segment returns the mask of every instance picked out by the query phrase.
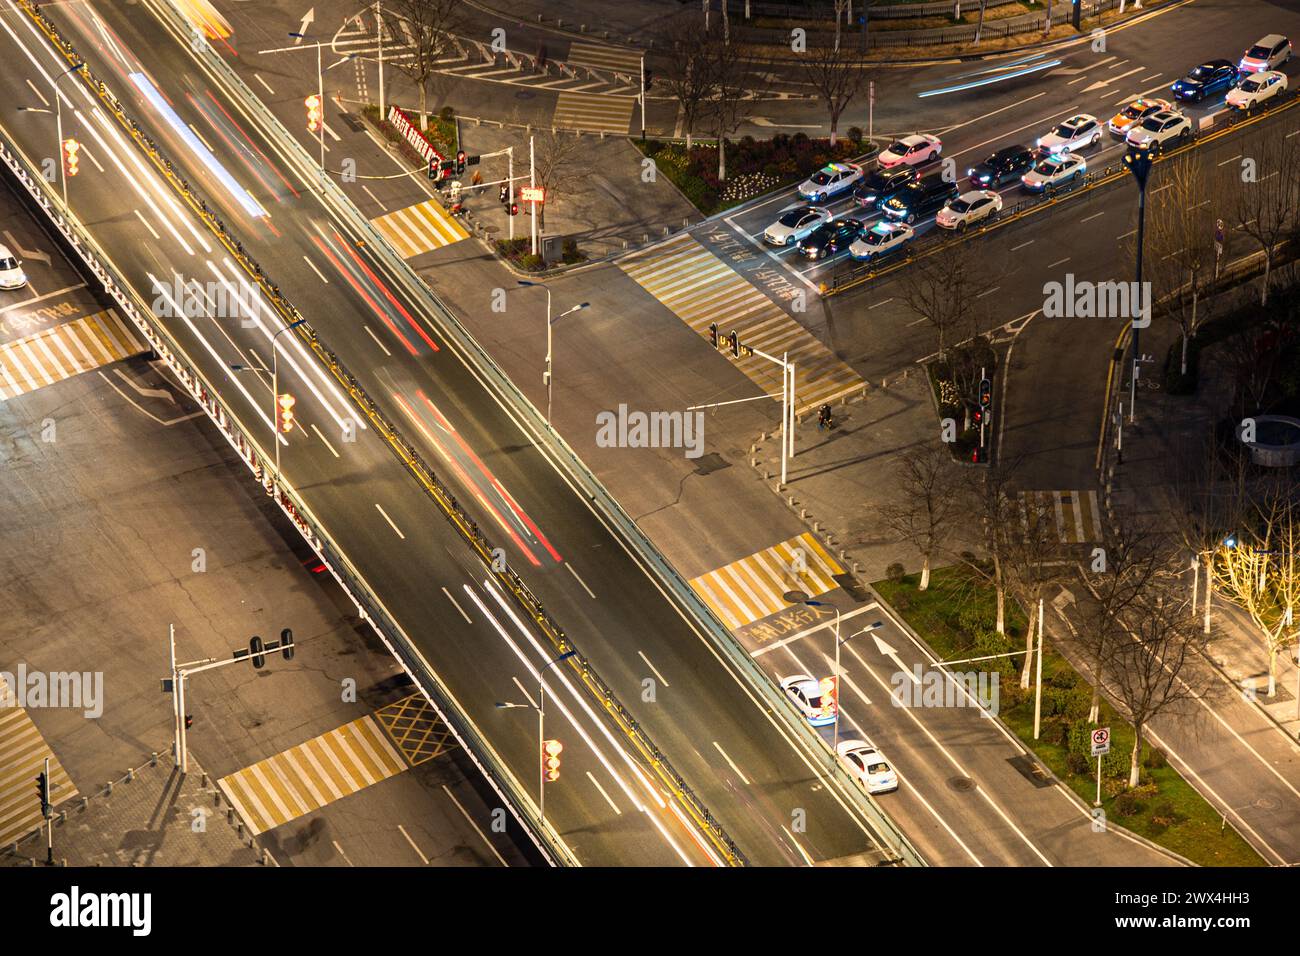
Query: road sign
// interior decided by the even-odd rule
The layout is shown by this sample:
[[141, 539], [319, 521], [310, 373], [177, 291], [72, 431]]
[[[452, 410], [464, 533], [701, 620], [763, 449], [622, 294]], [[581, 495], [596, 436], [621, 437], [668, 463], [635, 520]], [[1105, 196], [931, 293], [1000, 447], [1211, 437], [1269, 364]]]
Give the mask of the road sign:
[[1091, 744], [1092, 756], [1099, 757], [1110, 753], [1110, 728], [1106, 727], [1093, 730], [1091, 734]]
[[544, 203], [545, 199], [545, 191], [543, 187], [522, 186], [520, 192], [520, 199], [526, 202]]

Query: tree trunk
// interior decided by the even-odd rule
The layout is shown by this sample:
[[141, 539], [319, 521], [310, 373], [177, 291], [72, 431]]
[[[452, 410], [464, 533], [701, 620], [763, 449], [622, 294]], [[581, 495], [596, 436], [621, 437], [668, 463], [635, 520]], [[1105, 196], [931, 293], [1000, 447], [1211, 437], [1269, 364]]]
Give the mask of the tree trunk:
[[721, 8], [723, 24], [724, 40], [724, 44], [729, 44], [729, 13], [728, 8], [729, 4], [729, 0], [721, 0]]
[[840, 115], [838, 111], [831, 111], [831, 124], [829, 141], [832, 151], [836, 145], [837, 139], [838, 124]]
[[428, 127], [427, 104], [427, 88], [424, 82], [419, 82], [419, 97], [420, 127], [422, 131], [427, 131]]
[[1047, 6], [1045, 20], [1045, 24], [1043, 32], [1045, 35], [1050, 33], [1052, 22], [1051, 14], [1052, 12], [1052, 4], [1053, 0], [1047, 0]]
[[1140, 763], [1142, 740], [1142, 724], [1138, 723], [1135, 726], [1135, 736], [1131, 759], [1129, 783], [1129, 788], [1136, 788], [1140, 783]]
[[994, 577], [997, 611], [996, 630], [998, 634], [1005, 635], [1005, 588], [1002, 577], [1001, 560], [995, 548], [993, 555], [994, 569]]
[[1271, 253], [1271, 248], [1265, 248], [1265, 268], [1263, 276], [1263, 282], [1261, 298], [1261, 307], [1266, 307], [1268, 296], [1272, 254]]
[[1276, 670], [1278, 651], [1276, 644], [1271, 642], [1269, 655], [1268, 689], [1267, 696], [1271, 698], [1275, 697], [1276, 693]]
[[841, 7], [836, 3], [835, 14], [835, 28], [834, 51], [838, 52], [840, 48], [841, 32]]
[[1180, 367], [1181, 375], [1185, 376], [1187, 373], [1188, 336], [1184, 329], [1182, 339], [1181, 360]]
[[924, 557], [923, 566], [919, 586], [919, 591], [925, 591], [928, 587], [930, 575], [930, 556], [928, 552]]
[[975, 34], [974, 41], [975, 45], [979, 44], [981, 37], [986, 5], [987, 0], [980, 0], [979, 17]]
[[718, 140], [718, 152], [719, 156], [718, 177], [720, 182], [725, 181], [726, 177], [725, 146], [725, 137], [720, 134]]
[[1035, 632], [1034, 621], [1038, 611], [1037, 601], [1033, 601], [1026, 638], [1026, 647], [1025, 662], [1022, 669], [1021, 680], [1021, 689], [1028, 689], [1030, 685], [1030, 678], [1032, 670]]
[[1089, 723], [1095, 725], [1099, 722], [1100, 696], [1099, 684], [1100, 680], [1100, 668], [1094, 674], [1094, 682], [1091, 704], [1088, 719]]

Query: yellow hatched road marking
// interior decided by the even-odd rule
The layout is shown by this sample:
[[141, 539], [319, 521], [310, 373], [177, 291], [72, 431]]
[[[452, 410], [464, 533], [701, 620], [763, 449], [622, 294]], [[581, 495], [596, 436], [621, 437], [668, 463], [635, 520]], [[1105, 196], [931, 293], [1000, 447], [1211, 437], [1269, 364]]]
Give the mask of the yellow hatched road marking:
[[[690, 235], [683, 235], [650, 250], [634, 254], [620, 261], [623, 271], [701, 336], [707, 338], [709, 323], [716, 323], [723, 337], [735, 328], [744, 344], [773, 355], [787, 354], [796, 367], [796, 400], [801, 414], [859, 391], [865, 386], [861, 377], [796, 320]], [[767, 394], [780, 397], [782, 386], [780, 368], [764, 359], [755, 356], [729, 360]]]
[[824, 594], [839, 586], [833, 578], [844, 570], [812, 534], [808, 532], [709, 572], [689, 582], [699, 595], [730, 629], [736, 629], [780, 611], [789, 606], [783, 595], [789, 590], [800, 590], [812, 597]]
[[449, 245], [468, 237], [468, 233], [459, 222], [450, 216], [437, 201], [432, 199], [384, 214], [370, 221], [384, 234], [404, 258], [410, 258], [433, 249]]

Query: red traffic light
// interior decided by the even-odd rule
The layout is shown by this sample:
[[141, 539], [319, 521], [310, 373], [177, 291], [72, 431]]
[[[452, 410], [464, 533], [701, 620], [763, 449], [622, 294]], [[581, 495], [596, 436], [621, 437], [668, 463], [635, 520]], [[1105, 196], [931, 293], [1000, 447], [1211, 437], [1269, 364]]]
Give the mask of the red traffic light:
[[511, 202], [509, 209], [509, 214], [513, 216], [517, 215], [519, 211], [518, 203]]
[[307, 111], [307, 124], [309, 131], [316, 132], [320, 129], [321, 123], [321, 101], [319, 96], [315, 94], [310, 94], [304, 101]]
[[80, 147], [79, 142], [71, 137], [63, 141], [63, 155], [66, 175], [70, 177], [78, 174], [78, 154]]
[[286, 393], [279, 396], [277, 402], [279, 408], [278, 417], [278, 427], [280, 432], [287, 433], [293, 430], [294, 424], [294, 414], [293, 409], [296, 401], [291, 394]]

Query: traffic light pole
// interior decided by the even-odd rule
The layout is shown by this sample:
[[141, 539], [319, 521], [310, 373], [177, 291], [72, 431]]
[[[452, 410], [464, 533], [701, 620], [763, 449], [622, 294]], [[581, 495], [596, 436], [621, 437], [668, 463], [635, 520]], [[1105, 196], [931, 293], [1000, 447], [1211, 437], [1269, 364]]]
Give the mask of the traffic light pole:
[[641, 111], [641, 140], [644, 142], [646, 138], [646, 96], [645, 73], [645, 56], [642, 52], [640, 59], [640, 95], [639, 95]]
[[272, 335], [272, 373], [273, 377], [272, 396], [272, 408], [271, 419], [273, 430], [274, 454], [274, 478], [277, 486], [281, 478], [280, 463], [280, 455], [281, 433], [277, 408], [279, 400], [278, 381], [278, 337], [282, 334], [305, 322], [305, 319], [300, 319], [282, 327]]
[[50, 801], [50, 759], [47, 755], [44, 759], [44, 767], [42, 787], [45, 792], [42, 797], [42, 813], [46, 820], [47, 838], [47, 865], [54, 866], [53, 843], [53, 818], [52, 805]]
[[[531, 211], [531, 244], [530, 253], [535, 256], [538, 254], [537, 239], [537, 210], [535, 202]], [[530, 134], [530, 161], [529, 184], [532, 188], [536, 188], [535, 173], [535, 158], [534, 137]]]
[[788, 351], [779, 359], [772, 355], [751, 347], [750, 352], [781, 366], [783, 377], [782, 404], [782, 445], [781, 468], [781, 485], [786, 486], [788, 475], [788, 462], [794, 457], [795, 389], [795, 365], [788, 360]]

